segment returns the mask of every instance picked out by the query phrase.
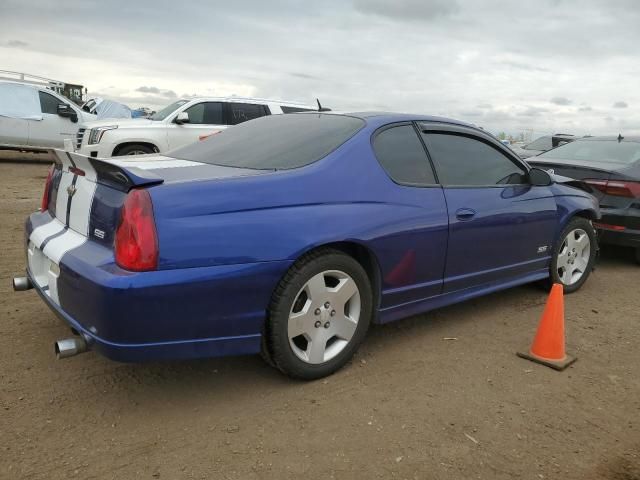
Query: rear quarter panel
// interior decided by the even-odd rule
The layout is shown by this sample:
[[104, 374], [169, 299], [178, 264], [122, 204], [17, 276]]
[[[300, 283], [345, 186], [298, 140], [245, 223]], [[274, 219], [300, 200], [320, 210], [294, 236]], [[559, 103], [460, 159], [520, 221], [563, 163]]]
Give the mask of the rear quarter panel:
[[[348, 141], [339, 151], [312, 165], [300, 169], [217, 181], [205, 181], [163, 185], [151, 188], [160, 246], [160, 269], [168, 269], [289, 260], [294, 260], [315, 247], [337, 242], [352, 242], [366, 247], [377, 261], [383, 281], [383, 290], [417, 285], [422, 293], [406, 294], [424, 296], [439, 292], [444, 268], [448, 223], [446, 207], [441, 187], [425, 188], [402, 187], [393, 183], [379, 165], [372, 153], [368, 135], [364, 134]], [[408, 264], [405, 275], [391, 274], [398, 265]], [[403, 301], [403, 291], [391, 296], [397, 301]]]

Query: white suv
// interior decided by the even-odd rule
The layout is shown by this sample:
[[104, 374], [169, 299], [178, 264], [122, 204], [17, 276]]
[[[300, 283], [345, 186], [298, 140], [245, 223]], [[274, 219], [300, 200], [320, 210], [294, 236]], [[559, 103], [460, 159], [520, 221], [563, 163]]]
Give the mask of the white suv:
[[147, 119], [110, 120], [90, 122], [82, 125], [77, 135], [76, 150], [83, 155], [102, 158], [116, 156], [157, 153], [168, 151], [205, 138], [230, 126], [266, 115], [318, 110], [316, 108], [303, 104], [242, 97], [222, 97], [209, 98], [199, 97], [197, 98], [179, 100], [159, 111]]
[[45, 87], [13, 82], [0, 82], [0, 145], [7, 145], [25, 147], [52, 147], [63, 148], [65, 139], [75, 140], [80, 124], [96, 119], [96, 115], [85, 112], [68, 99]]

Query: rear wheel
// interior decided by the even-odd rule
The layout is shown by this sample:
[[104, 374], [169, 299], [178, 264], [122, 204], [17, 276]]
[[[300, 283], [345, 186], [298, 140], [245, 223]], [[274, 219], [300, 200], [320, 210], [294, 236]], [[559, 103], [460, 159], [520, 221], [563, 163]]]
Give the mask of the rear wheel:
[[577, 291], [585, 282], [593, 269], [597, 251], [597, 243], [595, 231], [590, 221], [581, 217], [575, 217], [570, 221], [561, 234], [558, 243], [555, 248], [550, 268], [550, 279], [552, 283], [559, 283], [563, 285], [565, 294]]
[[140, 144], [131, 144], [133, 145], [128, 145], [117, 150], [117, 153], [113, 156], [123, 156], [134, 155], [149, 154], [154, 153], [154, 150], [150, 147], [146, 145]]
[[266, 332], [266, 345], [268, 356], [281, 371], [292, 377], [304, 379], [315, 379], [330, 375], [348, 362], [365, 336], [372, 316], [372, 295], [370, 283], [366, 273], [360, 264], [350, 256], [333, 249], [321, 249], [306, 256], [294, 264], [279, 284], [271, 301]]

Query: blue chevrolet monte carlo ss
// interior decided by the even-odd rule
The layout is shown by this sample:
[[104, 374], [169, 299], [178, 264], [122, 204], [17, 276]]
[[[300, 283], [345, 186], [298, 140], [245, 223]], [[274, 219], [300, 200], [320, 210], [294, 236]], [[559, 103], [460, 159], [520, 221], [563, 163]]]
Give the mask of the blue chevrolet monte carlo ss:
[[115, 360], [134, 361], [261, 353], [274, 365], [289, 376], [311, 379], [328, 375], [345, 364], [362, 341], [371, 323], [384, 323], [524, 283], [544, 280], [562, 283], [567, 293], [579, 289], [591, 272], [598, 248], [591, 221], [599, 217], [598, 202], [575, 181], [530, 167], [496, 139], [478, 128], [448, 119], [417, 115], [304, 113], [256, 119], [164, 156], [144, 156], [107, 162], [60, 151], [48, 177], [40, 211], [32, 214], [26, 222], [27, 276], [13, 279], [15, 290], [36, 289], [49, 307], [70, 325], [76, 336], [55, 343], [59, 358], [92, 348]]

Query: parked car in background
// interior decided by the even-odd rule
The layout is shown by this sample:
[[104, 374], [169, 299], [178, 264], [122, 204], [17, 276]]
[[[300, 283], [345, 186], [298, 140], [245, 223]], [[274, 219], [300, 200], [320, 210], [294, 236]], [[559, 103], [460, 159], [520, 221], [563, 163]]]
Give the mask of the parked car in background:
[[79, 335], [56, 343], [57, 354], [64, 358], [91, 347], [114, 359], [128, 361], [167, 358], [187, 358], [262, 352], [278, 369], [294, 377], [312, 379], [330, 374], [349, 361], [372, 322], [384, 323], [532, 281], [560, 282], [568, 294], [580, 288], [591, 273], [597, 248], [592, 221], [599, 217], [597, 202], [589, 193], [558, 181], [545, 171], [528, 166], [490, 134], [472, 126], [443, 118], [401, 114], [336, 114], [319, 112], [268, 116], [245, 123], [162, 156], [101, 160], [62, 151], [46, 182], [41, 211], [32, 214], [26, 222], [27, 276], [14, 279], [15, 290], [35, 287], [43, 299]]
[[640, 137], [620, 137], [594, 137], [584, 138], [529, 159], [529, 164], [552, 170], [558, 174], [582, 180], [593, 188], [594, 195], [598, 198], [603, 218], [595, 224], [599, 231], [600, 242], [633, 247], [635, 251], [636, 259], [640, 264]]
[[75, 140], [80, 123], [94, 120], [96, 116], [86, 112], [68, 99], [46, 87], [14, 82], [0, 81], [0, 146], [6, 145], [23, 147], [27, 149], [31, 147], [63, 147], [65, 139]]
[[577, 137], [567, 134], [553, 134], [555, 135], [542, 136], [531, 142], [522, 146], [513, 146], [512, 148], [514, 152], [524, 159], [534, 156], [570, 142], [574, 141]]
[[253, 119], [274, 114], [291, 113], [318, 110], [314, 107], [297, 103], [252, 98], [234, 97], [213, 98], [200, 97], [196, 98], [178, 100], [152, 115], [147, 119], [139, 119], [93, 122], [82, 125], [77, 136], [76, 146], [78, 153], [93, 157], [103, 158], [117, 156], [158, 153], [168, 151], [197, 141], [234, 125]]

